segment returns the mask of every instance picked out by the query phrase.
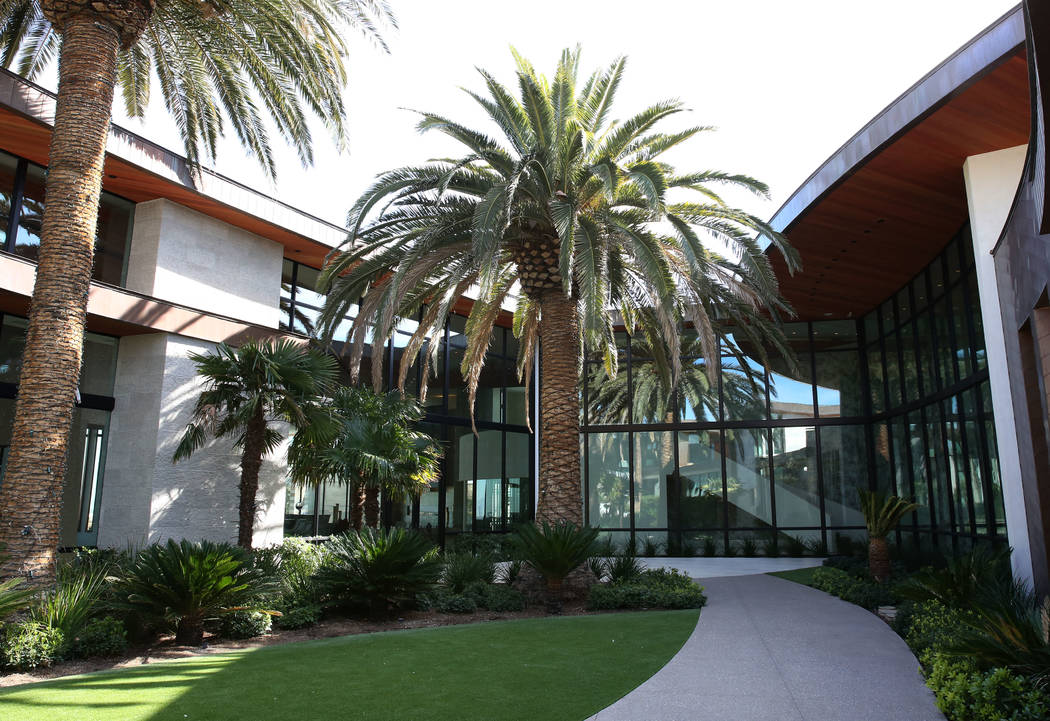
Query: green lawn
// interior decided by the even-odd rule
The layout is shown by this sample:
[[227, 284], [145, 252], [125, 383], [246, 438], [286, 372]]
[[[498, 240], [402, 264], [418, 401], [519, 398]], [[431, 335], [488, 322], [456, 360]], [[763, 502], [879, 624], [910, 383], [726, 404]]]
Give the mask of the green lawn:
[[777, 572], [770, 572], [768, 575], [780, 577], [803, 585], [812, 586], [814, 572], [820, 567], [810, 567], [808, 568], [797, 569]]
[[678, 651], [696, 625], [698, 610], [544, 618], [362, 635], [284, 645], [77, 676], [0, 691], [0, 719], [15, 721], [257, 721], [269, 720], [330, 721], [347, 719], [433, 721], [448, 719], [585, 719], [648, 679]]

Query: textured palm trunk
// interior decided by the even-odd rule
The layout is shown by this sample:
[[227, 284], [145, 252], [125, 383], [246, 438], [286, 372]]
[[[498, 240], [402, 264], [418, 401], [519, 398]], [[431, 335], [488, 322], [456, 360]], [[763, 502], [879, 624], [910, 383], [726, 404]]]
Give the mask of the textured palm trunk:
[[350, 520], [350, 524], [353, 529], [360, 531], [363, 527], [366, 498], [365, 486], [359, 481], [354, 486], [351, 491]]
[[541, 297], [540, 344], [540, 415], [539, 500], [536, 521], [556, 522], [565, 521], [581, 526], [583, 522], [580, 461], [579, 417], [579, 319], [575, 301], [559, 290], [546, 291]]
[[869, 538], [869, 572], [873, 579], [880, 582], [887, 580], [891, 574], [891, 564], [889, 554], [889, 549], [887, 539], [883, 538]]
[[365, 490], [364, 513], [366, 525], [371, 528], [378, 528], [379, 522], [380, 503], [379, 498], [379, 487], [367, 487]]
[[[70, 15], [48, 16], [63, 35], [55, 125], [52, 135], [39, 260], [31, 305], [14, 418], [9, 460], [0, 493], [0, 543], [6, 544], [8, 559], [0, 570], [0, 576], [25, 575], [41, 581], [53, 575], [55, 554], [59, 542], [61, 511], [75, 394], [80, 374], [88, 290], [91, 277], [99, 200], [121, 32], [113, 25], [86, 9]], [[44, 12], [54, 11], [53, 5], [67, 6], [71, 3], [44, 2]]]
[[195, 646], [199, 646], [203, 643], [204, 626], [203, 619], [195, 616], [193, 617], [184, 617], [177, 623], [175, 640], [178, 645]]
[[238, 546], [250, 550], [252, 546], [256, 509], [256, 501], [259, 484], [259, 477], [265, 446], [266, 423], [263, 406], [260, 404], [246, 429], [242, 451], [239, 508]]

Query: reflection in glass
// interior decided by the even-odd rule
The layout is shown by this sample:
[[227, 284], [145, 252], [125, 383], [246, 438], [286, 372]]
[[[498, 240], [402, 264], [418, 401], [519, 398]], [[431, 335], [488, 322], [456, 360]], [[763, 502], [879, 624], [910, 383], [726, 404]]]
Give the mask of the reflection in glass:
[[680, 486], [679, 493], [669, 488], [669, 498], [680, 498], [680, 515], [676, 519], [673, 507], [668, 513], [670, 528], [710, 528], [723, 526], [724, 491], [722, 481], [721, 441], [719, 431], [679, 432], [679, 475], [673, 481]]
[[512, 526], [528, 520], [531, 505], [530, 470], [531, 449], [530, 438], [528, 434], [507, 431], [506, 436], [506, 455], [507, 501], [506, 513], [507, 523]]
[[762, 420], [767, 419], [765, 369], [749, 352], [746, 344], [742, 347], [738, 346], [731, 335], [722, 346], [722, 369], [723, 407], [725, 420]]
[[587, 436], [588, 463], [587, 467], [588, 525], [610, 528], [630, 528], [630, 500], [629, 433], [592, 433]]
[[634, 434], [634, 460], [635, 464], [634, 479], [635, 528], [667, 528], [668, 506], [668, 477], [674, 473], [674, 454], [673, 443], [674, 435], [672, 431], [640, 432]]
[[726, 481], [729, 523], [729, 527], [763, 527], [773, 524], [769, 482], [768, 443], [765, 429], [727, 429], [725, 433], [727, 449], [726, 456]]
[[27, 168], [21, 208], [18, 227], [16, 232], [14, 253], [36, 262], [38, 257], [44, 207], [45, 189], [45, 173], [41, 167], [30, 164]]
[[810, 427], [772, 428], [773, 448], [773, 476], [775, 484], [776, 517], [778, 526], [819, 526], [821, 521], [820, 508], [820, 493], [817, 473], [815, 429]]
[[808, 323], [791, 323], [783, 325], [788, 347], [794, 351], [794, 357], [785, 357], [773, 352], [769, 357], [769, 381], [770, 411], [772, 419], [797, 418], [810, 418], [814, 417], [813, 396], [813, 384], [811, 358], [805, 350], [809, 348]]
[[474, 461], [475, 439], [470, 427], [449, 427], [450, 440], [446, 456], [446, 466], [448, 474], [445, 484], [445, 526], [449, 531], [472, 531], [474, 498]]
[[10, 155], [0, 152], [0, 247], [5, 247], [12, 206], [17, 165], [17, 159]]

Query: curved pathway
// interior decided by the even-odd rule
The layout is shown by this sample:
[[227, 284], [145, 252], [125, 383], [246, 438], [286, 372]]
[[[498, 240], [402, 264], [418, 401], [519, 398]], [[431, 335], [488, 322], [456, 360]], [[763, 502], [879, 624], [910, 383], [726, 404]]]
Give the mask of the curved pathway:
[[709, 603], [703, 610], [696, 629], [678, 654], [653, 677], [611, 706], [592, 717], [594, 721], [944, 721], [908, 647], [882, 620], [861, 608], [805, 586], [765, 574], [703, 579]]

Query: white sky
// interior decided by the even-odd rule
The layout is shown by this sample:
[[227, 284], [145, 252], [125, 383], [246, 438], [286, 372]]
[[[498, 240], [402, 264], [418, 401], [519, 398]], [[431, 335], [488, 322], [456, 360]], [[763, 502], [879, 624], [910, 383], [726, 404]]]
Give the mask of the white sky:
[[[497, 0], [392, 0], [401, 29], [386, 34], [392, 52], [386, 56], [356, 35], [351, 39], [350, 86], [345, 96], [351, 119], [350, 153], [339, 155], [320, 126], [316, 127], [315, 166], [305, 170], [277, 136], [279, 180], [274, 187], [231, 136], [220, 147], [215, 170], [325, 219], [342, 225], [351, 203], [379, 171], [455, 152], [436, 132], [421, 137], [414, 129], [415, 115], [401, 108], [424, 109], [454, 117], [470, 125], [482, 125], [481, 110], [458, 87], [482, 88], [474, 66], [482, 66], [510, 85], [515, 80], [508, 46], [513, 45], [549, 76], [563, 47], [583, 45], [582, 69], [588, 72], [622, 54], [628, 55], [627, 72], [618, 97], [616, 117], [624, 117], [657, 100], [678, 97], [693, 111], [666, 122], [665, 130], [697, 124], [718, 126], [719, 132], [695, 138], [670, 158], [681, 170], [714, 168], [756, 176], [771, 186], [772, 201], [732, 197], [749, 211], [768, 218], [810, 173], [873, 116], [957, 48], [1016, 4], [1015, 0], [886, 0], [876, 3], [823, 0], [533, 0], [513, 3]], [[181, 153], [181, 143], [160, 102], [155, 102], [145, 123], [126, 119], [115, 105], [115, 122]]]

